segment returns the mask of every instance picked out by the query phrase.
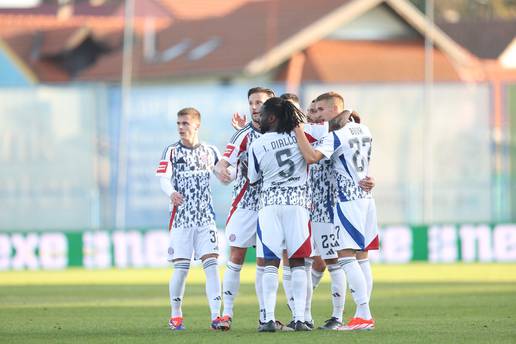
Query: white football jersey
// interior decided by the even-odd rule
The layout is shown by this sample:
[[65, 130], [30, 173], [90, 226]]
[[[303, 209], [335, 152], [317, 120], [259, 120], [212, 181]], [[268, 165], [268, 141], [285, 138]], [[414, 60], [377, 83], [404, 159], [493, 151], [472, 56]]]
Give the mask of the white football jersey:
[[215, 224], [215, 214], [212, 202], [212, 194], [210, 184], [210, 176], [213, 169], [220, 157], [218, 149], [214, 146], [202, 143], [193, 148], [186, 147], [179, 141], [165, 148], [155, 174], [160, 177], [167, 178], [170, 182], [174, 190], [183, 195], [184, 203], [171, 209], [172, 214], [170, 227], [175, 228], [187, 228], [207, 226]]
[[234, 183], [233, 194], [232, 208], [239, 208], [258, 211], [258, 205], [260, 184], [249, 186], [247, 175], [247, 170], [248, 150], [251, 143], [262, 135], [252, 125], [250, 121], [246, 126], [234, 134], [227, 146], [222, 158], [227, 161], [230, 165], [236, 168], [237, 175]]
[[264, 134], [252, 143], [249, 152], [249, 167], [248, 176], [251, 183], [255, 183], [261, 180], [263, 181], [262, 188], [260, 195], [260, 207], [271, 205], [297, 205], [309, 208], [310, 204], [308, 195], [307, 178], [307, 165], [298, 147], [296, 138], [293, 132], [287, 134], [285, 133], [269, 132]]
[[359, 181], [367, 176], [372, 146], [372, 136], [368, 127], [362, 124], [350, 122], [340, 129], [329, 133], [316, 145], [315, 149], [319, 151], [328, 158], [333, 159], [334, 180], [338, 201], [343, 202], [358, 199], [371, 197], [371, 194], [364, 191], [358, 184]]

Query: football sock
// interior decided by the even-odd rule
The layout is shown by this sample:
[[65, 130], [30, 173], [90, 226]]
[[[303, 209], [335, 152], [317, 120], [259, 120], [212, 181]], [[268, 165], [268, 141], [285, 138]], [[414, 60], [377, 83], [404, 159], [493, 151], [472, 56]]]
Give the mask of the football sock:
[[264, 266], [263, 275], [263, 295], [265, 314], [265, 319], [263, 319], [263, 322], [267, 322], [271, 320], [275, 321], [275, 310], [277, 294], [278, 284], [279, 286], [278, 275], [278, 268], [272, 265]]
[[255, 287], [256, 293], [258, 299], [259, 307], [259, 319], [261, 322], [265, 322], [265, 311], [263, 295], [263, 281], [264, 267], [262, 266], [257, 266], [256, 269]]
[[344, 271], [339, 264], [331, 264], [327, 266], [330, 275], [331, 281], [331, 289], [333, 309], [332, 317], [336, 318], [342, 322], [343, 314], [345, 305], [346, 285], [346, 279]]
[[317, 288], [323, 276], [323, 273], [325, 272], [321, 272], [313, 269], [311, 271], [311, 276], [313, 289]]
[[240, 273], [243, 266], [228, 261], [226, 270], [224, 274], [223, 281], [223, 298], [224, 310], [223, 315], [228, 315], [233, 318], [233, 311], [234, 301], [238, 293], [240, 285]]
[[367, 258], [365, 259], [358, 260], [358, 262], [363, 273], [364, 277], [366, 281], [367, 288], [369, 301], [370, 301], [373, 285], [373, 279], [371, 267], [369, 260]]
[[206, 278], [206, 293], [208, 300], [211, 314], [211, 318], [214, 319], [220, 316], [221, 300], [221, 291], [220, 278], [218, 266], [217, 258], [208, 258], [203, 261], [203, 267], [205, 272]]
[[307, 292], [307, 277], [306, 272], [304, 266], [300, 266], [296, 267], [291, 267], [292, 279], [292, 291], [294, 299], [294, 321], [305, 321], [305, 313]]
[[291, 271], [289, 266], [283, 266], [283, 286], [287, 300], [287, 303], [289, 308], [292, 313], [292, 317], [293, 317], [293, 313], [294, 307], [293, 302], [294, 300], [292, 294], [291, 275]]
[[311, 308], [313, 292], [313, 288], [311, 276], [311, 272], [312, 268], [313, 260], [309, 258], [305, 259], [305, 269], [307, 285], [307, 294], [305, 308], [305, 321], [311, 322], [313, 321], [311, 312]]
[[365, 319], [371, 319], [371, 315], [368, 302], [367, 289], [365, 278], [355, 257], [347, 257], [343, 258], [339, 258], [338, 262], [344, 270], [349, 284], [349, 288], [352, 296], [357, 306], [355, 314], [355, 317], [359, 317]]
[[169, 293], [171, 308], [171, 317], [182, 317], [182, 312], [181, 307], [185, 288], [186, 278], [187, 277], [190, 265], [190, 261], [186, 260], [181, 260], [174, 263], [174, 271], [169, 281]]

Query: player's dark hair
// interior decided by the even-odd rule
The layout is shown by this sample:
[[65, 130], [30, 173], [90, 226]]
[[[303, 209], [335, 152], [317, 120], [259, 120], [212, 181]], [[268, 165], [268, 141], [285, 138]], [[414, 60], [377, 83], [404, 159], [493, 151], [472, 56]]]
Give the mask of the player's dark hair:
[[188, 108], [184, 108], [178, 111], [177, 115], [178, 117], [181, 116], [190, 115], [194, 118], [198, 119], [199, 121], [201, 120], [201, 116], [200, 112], [196, 109], [192, 107], [186, 107]]
[[260, 87], [255, 87], [248, 90], [248, 99], [252, 94], [259, 93], [264, 93], [268, 95], [270, 97], [275, 97], [275, 95], [274, 91], [268, 88]]
[[290, 93], [285, 93], [281, 95], [280, 98], [284, 100], [292, 101], [299, 104], [300, 102], [299, 98], [296, 94]]
[[276, 131], [279, 133], [288, 133], [294, 130], [300, 123], [304, 121], [304, 115], [302, 111], [289, 101], [278, 97], [274, 97], [268, 99], [262, 106], [261, 110], [264, 115], [269, 116], [273, 115], [277, 117], [278, 121]]

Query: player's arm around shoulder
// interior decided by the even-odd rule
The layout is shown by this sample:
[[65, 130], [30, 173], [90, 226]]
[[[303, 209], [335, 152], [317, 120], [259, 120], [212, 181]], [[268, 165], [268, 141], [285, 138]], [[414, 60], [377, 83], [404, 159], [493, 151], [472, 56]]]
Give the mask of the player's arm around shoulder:
[[299, 148], [307, 164], [312, 164], [317, 162], [322, 159], [324, 155], [318, 151], [314, 149], [308, 140], [305, 134], [304, 128], [304, 124], [302, 123], [294, 129], [294, 131]]

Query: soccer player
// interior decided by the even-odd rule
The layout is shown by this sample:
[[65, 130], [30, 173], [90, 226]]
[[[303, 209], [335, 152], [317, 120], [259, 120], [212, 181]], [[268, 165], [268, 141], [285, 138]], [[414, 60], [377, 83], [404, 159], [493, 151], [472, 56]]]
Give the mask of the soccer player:
[[[274, 96], [274, 92], [270, 88], [256, 87], [248, 90], [249, 109], [251, 113], [251, 122], [235, 133], [227, 146], [222, 158], [215, 167], [214, 173], [222, 182], [227, 184], [233, 180], [229, 168], [236, 168], [236, 177], [233, 192], [233, 202], [226, 223], [226, 235], [230, 248], [230, 254], [223, 280], [223, 298], [224, 308], [221, 326], [222, 330], [230, 330], [232, 322], [234, 301], [240, 286], [240, 274], [248, 247], [256, 245], [256, 232], [258, 217], [258, 197], [260, 188], [259, 184], [251, 186], [247, 178], [248, 150], [250, 145], [261, 135], [260, 128], [260, 111], [263, 104], [266, 100]], [[265, 312], [262, 288], [262, 278], [264, 270], [264, 264], [262, 256], [257, 256], [256, 280], [255, 284], [260, 310], [259, 325], [265, 321]], [[283, 330], [290, 330], [278, 321], [277, 328]]]
[[350, 113], [344, 111], [330, 121], [330, 130], [337, 129], [326, 136], [314, 150], [310, 144], [305, 138], [302, 125], [294, 130], [300, 148], [307, 163], [316, 163], [325, 157], [332, 159], [337, 200], [334, 210], [335, 215], [334, 220], [337, 231], [340, 235], [339, 263], [345, 271], [352, 295], [357, 305], [355, 316], [344, 326], [337, 328], [341, 330], [355, 330], [374, 329], [375, 324], [369, 308], [369, 302], [368, 287], [361, 268], [357, 260], [357, 252], [378, 249], [378, 233], [375, 204], [370, 192], [363, 190], [358, 183], [367, 176], [370, 158], [372, 138], [369, 130], [365, 125], [354, 122]]
[[[311, 311], [311, 307], [313, 292], [312, 278], [311, 277], [313, 260], [312, 257], [305, 259], [305, 270], [307, 274], [307, 294], [305, 310], [305, 324], [313, 330], [314, 326]], [[327, 132], [327, 124], [326, 122], [312, 120], [310, 111], [315, 103], [315, 99], [308, 110], [308, 115], [307, 119], [309, 123], [305, 124], [305, 135], [313, 142], [323, 137]], [[289, 307], [292, 313], [294, 309], [293, 305], [294, 299], [292, 295], [291, 273], [286, 252], [284, 250], [283, 257], [283, 284]], [[279, 97], [289, 101], [299, 109], [301, 108], [299, 99], [297, 95], [290, 93], [285, 93]], [[307, 186], [308, 188], [309, 196], [312, 200], [312, 210], [315, 205], [312, 198], [313, 188], [311, 179], [309, 177]], [[295, 322], [293, 319], [287, 326], [293, 329], [295, 328]], [[295, 319], [294, 314], [292, 314], [292, 318]]]
[[[341, 326], [345, 302], [346, 283], [345, 274], [338, 263], [339, 233], [333, 223], [334, 216], [333, 211], [335, 192], [331, 179], [332, 179], [333, 164], [331, 160], [325, 158], [314, 164], [310, 165], [312, 192], [312, 198], [314, 206], [311, 214], [314, 244], [316, 253], [315, 262], [312, 272], [312, 281], [315, 288], [318, 284], [326, 267], [328, 267], [331, 279], [331, 290], [333, 310], [331, 316], [320, 329], [327, 330], [334, 330]], [[322, 121], [328, 125], [328, 121], [332, 120], [344, 111], [344, 101], [340, 95], [332, 92], [320, 95], [313, 103], [309, 117], [314, 121]], [[359, 185], [368, 192], [374, 185], [374, 180], [368, 176], [359, 181]], [[319, 257], [324, 260], [320, 262]]]
[[168, 195], [170, 202], [170, 214], [169, 227], [170, 239], [168, 252], [170, 260], [174, 266], [174, 272], [169, 282], [169, 292], [171, 307], [171, 316], [168, 324], [171, 330], [184, 330], [182, 307], [186, 278], [189, 271], [192, 256], [196, 259], [201, 259], [206, 276], [206, 291], [212, 320], [211, 329], [219, 329], [221, 300], [220, 279], [218, 269], [218, 244], [210, 183], [210, 173], [219, 159], [220, 154], [214, 146], [199, 142], [198, 133], [201, 121], [201, 116], [198, 110], [191, 108], [184, 108], [177, 113], [177, 124], [180, 140], [165, 149], [155, 175], [160, 177], [161, 188]]
[[278, 269], [284, 248], [287, 252], [292, 278], [292, 292], [294, 299], [294, 318], [296, 331], [311, 331], [304, 321], [307, 286], [307, 279], [304, 260], [311, 255], [311, 245], [309, 215], [310, 202], [307, 185], [307, 166], [297, 146], [293, 130], [303, 119], [304, 115], [298, 108], [289, 101], [274, 97], [266, 101], [261, 109], [260, 124], [263, 135], [252, 143], [249, 152], [249, 165], [248, 176], [251, 184], [263, 182], [260, 198], [260, 206], [257, 233], [257, 254], [263, 255], [265, 262], [265, 268], [263, 276], [263, 296], [265, 303], [266, 323], [260, 327], [259, 332], [275, 332], [275, 311], [278, 283]]

